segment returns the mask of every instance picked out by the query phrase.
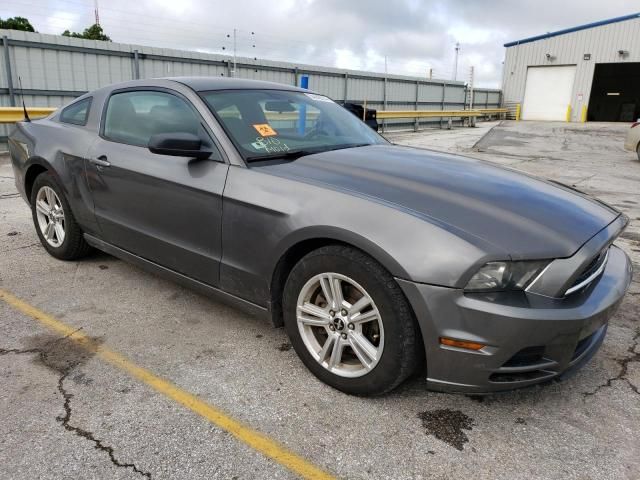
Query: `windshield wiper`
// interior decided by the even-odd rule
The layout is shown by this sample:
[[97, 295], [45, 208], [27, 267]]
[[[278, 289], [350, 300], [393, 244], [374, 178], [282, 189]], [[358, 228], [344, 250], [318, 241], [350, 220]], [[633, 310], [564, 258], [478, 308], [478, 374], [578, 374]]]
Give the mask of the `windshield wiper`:
[[310, 155], [318, 152], [319, 151], [305, 150], [295, 150], [293, 151], [281, 152], [265, 155], [261, 155], [249, 156], [244, 159], [248, 162], [259, 161], [267, 160], [280, 159], [292, 159], [294, 160], [303, 156]]
[[338, 145], [326, 148], [327, 147], [321, 147], [312, 149], [288, 151], [286, 152], [281, 152], [265, 155], [258, 155], [246, 157], [246, 162], [248, 162], [279, 159], [294, 160], [303, 156], [337, 150], [360, 147], [371, 145], [370, 143], [356, 143], [352, 144], [348, 144]]
[[331, 151], [338, 150], [368, 146], [373, 145], [370, 143], [354, 143], [352, 144], [348, 144], [338, 145], [334, 147], [329, 148], [322, 151]]

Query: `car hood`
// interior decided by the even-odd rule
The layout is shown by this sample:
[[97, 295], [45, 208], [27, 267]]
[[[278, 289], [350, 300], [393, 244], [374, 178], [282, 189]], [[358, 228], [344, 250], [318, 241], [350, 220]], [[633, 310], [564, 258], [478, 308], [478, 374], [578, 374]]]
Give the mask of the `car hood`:
[[380, 201], [411, 214], [417, 215], [442, 225], [455, 233], [465, 232], [467, 238], [477, 238], [494, 245], [515, 259], [557, 258], [571, 256], [590, 238], [616, 218], [620, 213], [601, 202], [569, 188], [523, 174], [476, 159], [414, 148], [391, 145], [374, 145], [308, 155], [291, 162], [263, 166], [263, 171], [316, 184]]

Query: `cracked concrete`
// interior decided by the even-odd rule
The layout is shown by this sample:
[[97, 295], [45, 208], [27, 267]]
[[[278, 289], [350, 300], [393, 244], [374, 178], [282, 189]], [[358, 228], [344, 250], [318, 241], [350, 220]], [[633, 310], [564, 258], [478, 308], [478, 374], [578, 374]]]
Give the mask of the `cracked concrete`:
[[58, 337], [45, 334], [28, 338], [29, 348], [19, 349], [15, 348], [9, 349], [0, 348], [0, 355], [15, 354], [15, 355], [36, 354], [39, 363], [58, 374], [57, 388], [63, 400], [64, 414], [56, 417], [57, 421], [61, 423], [64, 429], [93, 443], [95, 449], [105, 452], [114, 466], [121, 468], [130, 468], [135, 472], [147, 478], [151, 479], [151, 474], [141, 470], [133, 463], [124, 463], [117, 458], [114, 448], [105, 444], [90, 431], [72, 424], [72, 408], [71, 401], [74, 396], [65, 389], [64, 383], [74, 370], [88, 361], [94, 354], [97, 347], [102, 341], [101, 339], [93, 338], [90, 345], [79, 345], [65, 337]]
[[[283, 331], [101, 253], [79, 262], [58, 262], [39, 247], [28, 209], [19, 197], [2, 199], [0, 206], [0, 286], [127, 356], [134, 362], [188, 390], [338, 476], [353, 479], [491, 479], [640, 479], [640, 402], [636, 388], [640, 383], [639, 356], [640, 280], [637, 267], [631, 290], [612, 320], [602, 349], [581, 371], [566, 381], [479, 399], [426, 392], [423, 380], [417, 377], [386, 397], [372, 399], [349, 397], [318, 383], [299, 362]], [[32, 338], [47, 334], [40, 325], [0, 303], [0, 371], [0, 479], [70, 479], [85, 478], [140, 479], [143, 474], [117, 464], [95, 442], [62, 427], [63, 419], [111, 448], [119, 464], [132, 465], [156, 479], [288, 479], [294, 476], [199, 418], [94, 357], [78, 363], [65, 377], [59, 390], [60, 372], [41, 363], [38, 352], [22, 355], [9, 352], [43, 347]], [[470, 155], [568, 183], [617, 205], [632, 219], [630, 227], [618, 243], [640, 266], [640, 163], [621, 149], [624, 127], [617, 125], [572, 125], [505, 122], [471, 128], [403, 134], [397, 141]], [[0, 195], [15, 191], [9, 167], [0, 157]], [[492, 153], [475, 151], [472, 146], [493, 126], [492, 132], [482, 140]], [[461, 450], [445, 440], [458, 438], [458, 426], [467, 439]], [[420, 416], [423, 412], [429, 426], [427, 432]], [[63, 406], [68, 395], [70, 416]], [[448, 415], [433, 414], [442, 411], [461, 412]], [[439, 439], [435, 432], [452, 434]], [[472, 430], [464, 428], [472, 418]]]
[[134, 463], [124, 463], [117, 459], [113, 447], [106, 445], [99, 439], [95, 438], [93, 433], [77, 426], [71, 425], [71, 417], [72, 413], [71, 402], [73, 395], [67, 392], [64, 387], [64, 382], [71, 371], [67, 371], [58, 379], [58, 388], [64, 399], [64, 408], [65, 412], [64, 416], [58, 416], [56, 420], [60, 421], [65, 429], [73, 433], [94, 443], [96, 449], [107, 453], [111, 462], [118, 467], [123, 468], [130, 468], [135, 472], [147, 478], [152, 478], [150, 473], [139, 469]]
[[638, 330], [633, 338], [633, 342], [627, 350], [628, 356], [621, 358], [616, 358], [614, 359], [620, 368], [618, 373], [614, 376], [607, 379], [605, 383], [598, 385], [593, 391], [587, 392], [583, 392], [582, 394], [585, 398], [597, 394], [602, 388], [611, 387], [613, 382], [621, 380], [626, 382], [635, 393], [640, 395], [640, 392], [637, 386], [627, 377], [629, 366], [632, 362], [640, 362], [640, 353], [638, 350], [640, 334], [640, 330]]

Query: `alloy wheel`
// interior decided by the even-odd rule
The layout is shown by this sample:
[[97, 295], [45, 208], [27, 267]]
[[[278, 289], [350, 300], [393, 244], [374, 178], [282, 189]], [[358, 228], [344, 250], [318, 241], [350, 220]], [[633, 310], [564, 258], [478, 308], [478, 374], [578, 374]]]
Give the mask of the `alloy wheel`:
[[39, 228], [43, 236], [49, 245], [56, 248], [60, 247], [63, 243], [65, 239], [65, 217], [62, 204], [56, 192], [50, 186], [43, 186], [37, 193], [35, 206], [37, 219]]
[[297, 301], [296, 314], [299, 332], [306, 347], [316, 361], [332, 373], [344, 377], [360, 377], [371, 371], [380, 360], [384, 347], [384, 333], [381, 315], [374, 301], [364, 288], [352, 279], [342, 274], [328, 272], [315, 275], [302, 288]]

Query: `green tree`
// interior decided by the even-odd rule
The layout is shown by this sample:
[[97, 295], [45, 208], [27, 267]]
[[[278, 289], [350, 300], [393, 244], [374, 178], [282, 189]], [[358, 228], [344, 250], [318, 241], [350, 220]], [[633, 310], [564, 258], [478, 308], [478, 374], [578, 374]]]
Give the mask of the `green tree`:
[[16, 17], [7, 18], [6, 20], [0, 19], [0, 28], [3, 29], [18, 30], [31, 32], [35, 31], [33, 27], [27, 18], [21, 17], [16, 16]]
[[61, 34], [64, 36], [70, 37], [87, 39], [94, 40], [111, 41], [110, 37], [107, 36], [103, 31], [102, 26], [95, 24], [85, 29], [83, 33], [73, 32], [68, 31], [70, 30], [66, 30]]

